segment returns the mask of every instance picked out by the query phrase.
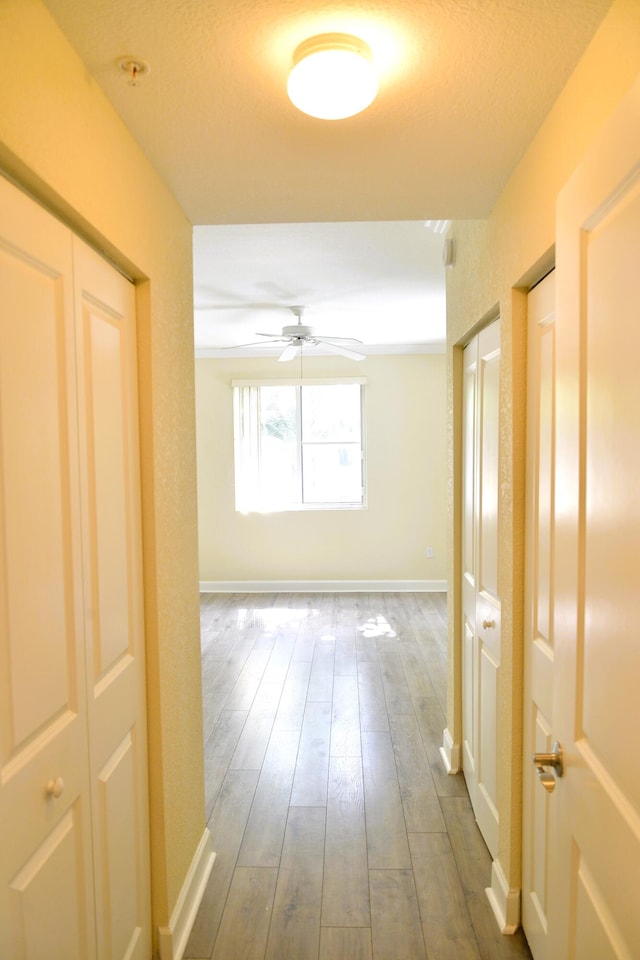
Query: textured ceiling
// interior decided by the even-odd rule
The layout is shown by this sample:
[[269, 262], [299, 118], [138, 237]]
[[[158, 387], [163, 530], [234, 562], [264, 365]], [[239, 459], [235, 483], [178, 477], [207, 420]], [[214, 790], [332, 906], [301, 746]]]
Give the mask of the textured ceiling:
[[[462, 219], [486, 217], [511, 173], [561, 89], [610, 4], [610, 0], [356, 0], [315, 4], [303, 0], [45, 0], [46, 5], [195, 225]], [[371, 107], [356, 117], [334, 123], [313, 119], [295, 110], [284, 92], [293, 49], [314, 33], [353, 32], [369, 43], [380, 72], [380, 93]], [[117, 62], [127, 55], [148, 61], [151, 72], [134, 88]], [[238, 278], [235, 300], [252, 301], [257, 264], [247, 262], [245, 282]], [[196, 277], [196, 286], [230, 290], [214, 278]], [[376, 261], [375, 291], [383, 281], [384, 265]]]

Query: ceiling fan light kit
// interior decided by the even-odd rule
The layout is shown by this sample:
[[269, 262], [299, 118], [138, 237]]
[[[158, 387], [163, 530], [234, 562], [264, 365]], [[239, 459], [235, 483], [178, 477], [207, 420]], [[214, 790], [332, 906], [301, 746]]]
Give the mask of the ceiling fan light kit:
[[294, 52], [293, 67], [290, 73], [287, 86], [288, 95], [293, 104], [304, 113], [319, 119], [335, 120], [347, 118], [360, 112], [370, 105], [377, 93], [378, 81], [369, 46], [363, 41], [353, 35], [338, 33], [329, 33], [313, 37], [300, 44]]

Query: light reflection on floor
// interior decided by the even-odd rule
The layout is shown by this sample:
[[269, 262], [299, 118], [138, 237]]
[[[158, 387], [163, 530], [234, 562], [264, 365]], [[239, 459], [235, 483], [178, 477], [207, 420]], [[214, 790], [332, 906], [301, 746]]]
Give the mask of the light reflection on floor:
[[284, 623], [291, 625], [304, 619], [318, 615], [319, 609], [311, 607], [298, 608], [278, 607], [252, 607], [250, 608], [240, 608], [237, 613], [237, 627], [241, 629], [257, 625], [263, 626], [268, 630], [273, 630]]
[[357, 627], [358, 631], [362, 633], [363, 637], [367, 638], [380, 637], [394, 638], [398, 635], [393, 629], [385, 617], [382, 616], [370, 617], [363, 625]]
[[[237, 628], [242, 629], [261, 624], [268, 632], [285, 623], [292, 625], [303, 620], [318, 616], [320, 609], [313, 607], [295, 608], [277, 607], [262, 607], [240, 608], [237, 613]], [[385, 637], [390, 638], [397, 638], [397, 633], [385, 617], [381, 615], [369, 617], [362, 625], [357, 625], [357, 630], [366, 638]], [[331, 634], [323, 635], [322, 639], [333, 638]]]

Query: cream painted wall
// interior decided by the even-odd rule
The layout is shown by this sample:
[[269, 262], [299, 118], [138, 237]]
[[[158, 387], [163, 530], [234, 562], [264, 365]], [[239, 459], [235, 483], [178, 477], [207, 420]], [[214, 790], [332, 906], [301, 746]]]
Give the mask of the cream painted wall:
[[[500, 314], [502, 344], [499, 524], [499, 590], [502, 603], [502, 653], [498, 759], [500, 831], [498, 860], [509, 890], [516, 894], [520, 886], [522, 821], [521, 814], [523, 632], [526, 351], [526, 288], [553, 264], [555, 205], [557, 195], [614, 106], [618, 103], [640, 70], [640, 4], [635, 0], [616, 0], [559, 98], [506, 187], [488, 221], [456, 222], [450, 231], [456, 242], [456, 266], [447, 275], [447, 361], [449, 373], [448, 417], [449, 433], [449, 526], [452, 543], [460, 544], [460, 477], [461, 445], [460, 366], [461, 346], [483, 322]], [[455, 749], [461, 744], [460, 549], [454, 549], [450, 558], [449, 627], [449, 667], [447, 729]]]
[[[295, 364], [279, 365], [275, 359], [197, 359], [196, 375], [200, 576], [202, 581], [304, 580], [446, 580], [447, 570], [446, 485], [446, 364], [444, 354], [370, 357], [359, 363], [343, 359], [313, 358], [304, 361], [305, 377], [366, 376], [366, 420], [368, 475], [368, 509], [353, 511], [322, 511], [243, 515], [236, 512], [234, 502], [232, 378], [272, 378], [296, 376]], [[426, 546], [433, 546], [434, 559], [426, 559]]]
[[198, 595], [192, 308], [191, 226], [39, 0], [2, 0], [0, 7], [0, 167], [138, 280], [138, 301], [146, 626], [147, 637], [153, 917], [155, 926], [167, 926], [205, 826]]

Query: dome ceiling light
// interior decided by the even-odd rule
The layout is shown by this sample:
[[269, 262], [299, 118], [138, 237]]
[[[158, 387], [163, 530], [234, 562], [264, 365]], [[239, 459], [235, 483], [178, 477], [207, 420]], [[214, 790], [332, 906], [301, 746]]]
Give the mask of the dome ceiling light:
[[287, 86], [288, 95], [293, 104], [304, 113], [320, 119], [337, 120], [355, 115], [369, 106], [377, 94], [378, 82], [369, 47], [365, 42], [349, 34], [331, 33], [316, 36], [305, 41], [296, 48]]

